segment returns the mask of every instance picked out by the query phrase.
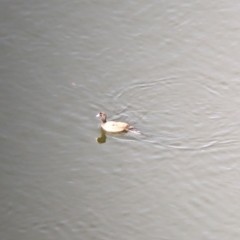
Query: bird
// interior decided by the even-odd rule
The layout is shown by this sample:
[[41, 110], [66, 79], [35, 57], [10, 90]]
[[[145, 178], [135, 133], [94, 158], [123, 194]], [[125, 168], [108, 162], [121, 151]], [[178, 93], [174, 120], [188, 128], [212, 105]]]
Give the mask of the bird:
[[101, 118], [101, 125], [102, 129], [106, 131], [106, 132], [113, 133], [127, 132], [132, 130], [134, 127], [129, 125], [128, 123], [122, 122], [111, 121], [107, 121], [107, 117], [106, 113], [102, 112], [99, 113], [95, 116]]

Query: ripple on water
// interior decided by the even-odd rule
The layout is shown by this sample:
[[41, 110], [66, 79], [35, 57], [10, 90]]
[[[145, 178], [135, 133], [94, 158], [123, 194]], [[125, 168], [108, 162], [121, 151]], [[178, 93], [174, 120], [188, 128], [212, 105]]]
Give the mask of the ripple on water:
[[[221, 85], [208, 86], [204, 81], [200, 79], [169, 77], [170, 78], [155, 79], [144, 81], [137, 79], [130, 81], [120, 88], [116, 88], [107, 94], [107, 98], [112, 98], [111, 108], [105, 110], [110, 114], [114, 116], [112, 120], [123, 120], [135, 125], [147, 136], [147, 141], [156, 145], [160, 143], [172, 148], [187, 149], [197, 149], [210, 147], [222, 141], [223, 133], [223, 126], [228, 126], [227, 119], [224, 118], [226, 109], [220, 105], [225, 93]], [[229, 132], [228, 128], [225, 128], [225, 131]], [[229, 141], [233, 140], [230, 137]]]

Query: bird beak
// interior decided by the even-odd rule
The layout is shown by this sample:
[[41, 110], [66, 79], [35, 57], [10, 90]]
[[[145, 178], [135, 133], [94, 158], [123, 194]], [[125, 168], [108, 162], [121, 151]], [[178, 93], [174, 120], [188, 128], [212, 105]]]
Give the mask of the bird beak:
[[100, 117], [100, 116], [99, 112], [96, 116], [96, 117]]

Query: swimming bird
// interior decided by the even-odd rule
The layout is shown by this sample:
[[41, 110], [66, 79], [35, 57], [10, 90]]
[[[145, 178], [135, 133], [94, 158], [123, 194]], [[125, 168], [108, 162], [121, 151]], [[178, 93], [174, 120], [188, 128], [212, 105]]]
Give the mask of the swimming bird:
[[103, 112], [101, 112], [97, 114], [96, 117], [100, 117], [101, 119], [101, 125], [102, 129], [106, 131], [106, 132], [113, 133], [127, 132], [132, 130], [134, 127], [124, 122], [107, 121], [107, 115]]

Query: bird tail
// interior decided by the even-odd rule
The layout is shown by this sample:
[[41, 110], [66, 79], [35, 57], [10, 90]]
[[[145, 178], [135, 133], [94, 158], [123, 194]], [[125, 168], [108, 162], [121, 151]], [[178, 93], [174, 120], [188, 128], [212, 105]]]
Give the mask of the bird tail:
[[128, 131], [135, 134], [140, 134], [142, 133], [138, 130], [134, 129], [129, 129]]

